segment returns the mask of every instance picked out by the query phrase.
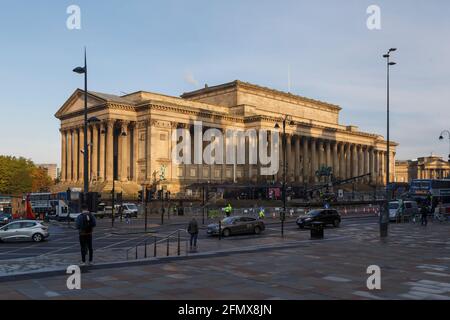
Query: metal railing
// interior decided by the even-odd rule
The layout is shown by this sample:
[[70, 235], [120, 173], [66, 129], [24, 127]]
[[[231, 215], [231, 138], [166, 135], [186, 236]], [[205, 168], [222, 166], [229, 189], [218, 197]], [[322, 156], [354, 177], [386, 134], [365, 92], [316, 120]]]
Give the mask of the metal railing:
[[[135, 260], [139, 259], [139, 249], [143, 247], [144, 251], [144, 255], [143, 258], [149, 258], [148, 251], [148, 246], [151, 245], [153, 246], [153, 257], [157, 257], [158, 250], [157, 249], [159, 244], [163, 244], [166, 245], [166, 256], [170, 256], [170, 244], [172, 240], [175, 240], [177, 244], [176, 250], [177, 256], [181, 256], [181, 242], [183, 241], [185, 244], [185, 255], [188, 255], [188, 245], [189, 239], [181, 236], [181, 233], [187, 233], [187, 231], [183, 229], [179, 229], [167, 235], [162, 237], [154, 236], [147, 238], [139, 243], [135, 247], [129, 248], [126, 252], [126, 260], [129, 260], [129, 254], [131, 250], [134, 250], [134, 256]], [[151, 242], [149, 241], [154, 240]]]

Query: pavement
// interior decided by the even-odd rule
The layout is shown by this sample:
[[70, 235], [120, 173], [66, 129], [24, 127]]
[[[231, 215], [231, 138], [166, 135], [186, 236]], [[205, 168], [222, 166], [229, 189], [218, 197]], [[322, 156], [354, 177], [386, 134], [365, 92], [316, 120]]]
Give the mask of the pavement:
[[[130, 261], [124, 264], [99, 264], [91, 268], [83, 268], [81, 290], [69, 290], [66, 286], [67, 275], [61, 273], [48, 276], [43, 275], [25, 279], [0, 281], [0, 299], [160, 299], [167, 300], [190, 299], [198, 300], [205, 299], [297, 299], [427, 299], [450, 300], [450, 224], [430, 223], [426, 228], [412, 223], [390, 225], [390, 236], [384, 240], [379, 239], [377, 222], [369, 219], [365, 220], [345, 220], [341, 228], [327, 228], [325, 240], [310, 240], [307, 231], [295, 230], [295, 226], [289, 226], [284, 239], [270, 232], [263, 237], [233, 237], [219, 242], [215, 238], [216, 250], [205, 249], [205, 240], [200, 241], [198, 253], [190, 253], [186, 256]], [[371, 264], [381, 267], [381, 290], [368, 290], [366, 284], [368, 276], [367, 269]]]
[[[155, 257], [160, 258], [170, 256], [186, 256], [191, 254], [188, 249], [188, 235], [184, 230], [188, 220], [182, 222], [184, 228], [180, 226], [182, 219], [178, 219], [179, 224], [172, 220], [172, 224], [159, 225], [155, 223], [149, 223], [148, 233], [138, 232], [129, 232], [134, 225], [137, 230], [143, 230], [143, 219], [135, 219], [130, 226], [124, 222], [116, 221], [115, 228], [111, 229], [109, 220], [99, 220], [95, 231], [93, 244], [96, 264], [103, 265], [123, 261], [141, 259], [147, 257]], [[0, 280], [9, 277], [30, 274], [28, 273], [39, 274], [57, 271], [65, 270], [67, 266], [80, 263], [80, 250], [77, 230], [73, 229], [73, 225], [54, 221], [50, 223], [50, 232], [51, 236], [48, 241], [37, 243], [10, 242], [0, 244]], [[199, 249], [202, 253], [223, 250], [233, 250], [256, 245], [272, 245], [291, 240], [296, 241], [309, 239], [309, 232], [298, 232], [294, 219], [288, 219], [285, 224], [285, 237], [281, 239], [281, 225], [278, 219], [266, 219], [266, 231], [261, 236], [248, 235], [219, 240], [218, 237], [208, 237], [206, 233], [206, 225], [200, 227], [199, 242]], [[183, 230], [180, 234], [180, 248], [178, 249], [177, 233], [168, 242], [160, 240], [178, 230]], [[373, 217], [359, 218], [355, 221], [376, 221]], [[156, 246], [152, 245], [155, 240], [160, 241]], [[343, 221], [353, 221], [350, 217]], [[146, 240], [148, 245], [144, 246]]]

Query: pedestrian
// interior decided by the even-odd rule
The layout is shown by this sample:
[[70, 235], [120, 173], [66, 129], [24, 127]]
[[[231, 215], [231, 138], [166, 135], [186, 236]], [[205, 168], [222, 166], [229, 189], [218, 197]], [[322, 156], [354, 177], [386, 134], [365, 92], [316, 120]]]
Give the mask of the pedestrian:
[[131, 224], [131, 214], [130, 212], [126, 212], [125, 216], [126, 218], [126, 224]]
[[93, 230], [96, 226], [96, 220], [93, 214], [90, 213], [86, 205], [82, 205], [82, 213], [77, 217], [76, 224], [77, 228], [79, 231], [79, 240], [81, 249], [82, 265], [86, 265], [86, 255], [89, 251], [89, 260], [88, 265], [91, 265], [93, 262], [93, 248], [92, 244]]
[[265, 212], [264, 208], [261, 207], [259, 211], [259, 219], [263, 220], [265, 217]]
[[421, 207], [421, 225], [423, 226], [427, 226], [427, 220], [428, 210], [425, 204], [424, 203]]
[[228, 204], [224, 209], [226, 216], [227, 217], [229, 217], [231, 215], [232, 211], [231, 203], [230, 205], [228, 202]]
[[190, 235], [190, 250], [192, 251], [194, 247], [194, 250], [198, 249], [197, 248], [197, 241], [199, 230], [197, 220], [193, 217], [188, 226], [188, 230], [187, 230]]

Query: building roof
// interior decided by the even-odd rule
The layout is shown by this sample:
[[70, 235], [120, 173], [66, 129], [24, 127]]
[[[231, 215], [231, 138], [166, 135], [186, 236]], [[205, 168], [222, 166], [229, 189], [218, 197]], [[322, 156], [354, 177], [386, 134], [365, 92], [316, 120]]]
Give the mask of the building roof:
[[194, 97], [229, 88], [238, 88], [240, 87], [245, 88], [252, 89], [256, 91], [263, 91], [274, 94], [274, 95], [283, 96], [287, 98], [295, 99], [300, 101], [323, 105], [337, 110], [343, 109], [337, 105], [325, 102], [286, 92], [258, 85], [253, 84], [248, 82], [243, 82], [239, 80], [236, 80], [231, 82], [214, 86], [207, 86], [201, 89], [189, 92], [184, 93], [180, 96], [185, 99], [195, 98]]

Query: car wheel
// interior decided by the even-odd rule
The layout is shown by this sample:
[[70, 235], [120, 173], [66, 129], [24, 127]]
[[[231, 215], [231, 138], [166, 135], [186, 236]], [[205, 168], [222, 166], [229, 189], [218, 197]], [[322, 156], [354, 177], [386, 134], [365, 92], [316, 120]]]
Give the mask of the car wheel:
[[336, 229], [337, 228], [340, 226], [340, 221], [336, 219], [335, 221], [334, 219], [333, 225]]
[[43, 241], [44, 237], [39, 233], [37, 233], [32, 236], [32, 240], [35, 242], [39, 242]]
[[258, 226], [257, 225], [254, 229], [254, 233], [258, 235], [261, 233], [261, 228]]
[[230, 229], [224, 229], [223, 231], [223, 235], [224, 237], [228, 237], [232, 234], [231, 233]]

